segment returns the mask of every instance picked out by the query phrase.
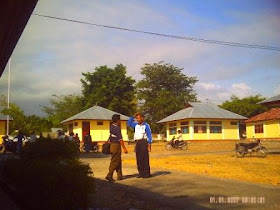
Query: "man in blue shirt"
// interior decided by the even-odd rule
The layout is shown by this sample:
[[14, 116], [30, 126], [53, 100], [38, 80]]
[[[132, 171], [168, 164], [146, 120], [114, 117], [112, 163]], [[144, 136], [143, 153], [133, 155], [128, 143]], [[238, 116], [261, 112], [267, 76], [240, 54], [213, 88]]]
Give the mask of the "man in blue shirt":
[[[134, 117], [130, 117], [130, 118], [127, 123], [127, 125], [133, 128], [135, 132], [134, 135], [134, 139], [136, 142], [136, 146], [135, 150], [136, 152], [137, 166], [139, 173], [138, 179], [139, 178], [147, 178], [151, 177], [150, 171], [149, 156], [149, 151], [151, 151], [152, 137], [152, 135], [150, 127], [145, 121], [144, 123], [144, 115], [139, 113], [136, 113]], [[136, 119], [137, 123], [133, 121]]]
[[123, 139], [121, 132], [120, 126], [120, 115], [116, 114], [115, 113], [112, 117], [113, 124], [110, 127], [110, 135], [109, 139], [111, 143], [110, 147], [111, 159], [110, 165], [109, 167], [109, 171], [105, 179], [111, 182], [115, 181], [113, 178], [113, 174], [115, 170], [117, 173], [117, 180], [122, 180], [123, 178], [122, 169], [121, 152], [121, 146], [126, 154], [128, 152], [124, 144]]

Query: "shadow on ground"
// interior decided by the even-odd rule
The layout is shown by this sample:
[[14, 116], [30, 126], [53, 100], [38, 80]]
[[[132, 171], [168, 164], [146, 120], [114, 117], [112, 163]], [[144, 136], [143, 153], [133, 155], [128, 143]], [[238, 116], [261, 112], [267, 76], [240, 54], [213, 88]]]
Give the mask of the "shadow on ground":
[[[151, 174], [152, 178], [154, 177], [167, 175], [172, 173], [169, 171], [158, 171], [156, 172]], [[138, 174], [133, 174], [124, 176], [124, 179], [136, 178], [139, 174], [137, 173]]]
[[130, 186], [117, 183], [116, 182], [112, 183], [99, 179], [95, 179], [96, 187], [96, 191], [94, 196], [93, 194], [93, 202], [92, 207], [95, 208], [118, 209], [129, 209], [133, 208], [138, 209], [210, 209], [199, 205], [194, 203], [189, 197], [185, 197], [181, 199], [169, 197], [156, 193]]
[[87, 153], [83, 152], [82, 154], [81, 152], [79, 157], [82, 158], [108, 158], [112, 157], [110, 155], [106, 155], [100, 152], [96, 153], [92, 152]]
[[[96, 187], [96, 191], [93, 196], [93, 200], [92, 207], [102, 209], [102, 208], [111, 209], [201, 209], [199, 210], [208, 209], [252, 209], [252, 207], [257, 207], [254, 205], [250, 205], [242, 203], [217, 203], [221, 201], [217, 198], [223, 198], [222, 202], [226, 201], [226, 196], [221, 194], [216, 197], [216, 203], [212, 203], [210, 203], [210, 197], [214, 197], [211, 194], [203, 193], [194, 197], [187, 194], [178, 196], [171, 197], [139, 188], [130, 186], [123, 184], [115, 182], [111, 183], [100, 179], [95, 179]], [[161, 172], [157, 172], [160, 174], [165, 174]]]

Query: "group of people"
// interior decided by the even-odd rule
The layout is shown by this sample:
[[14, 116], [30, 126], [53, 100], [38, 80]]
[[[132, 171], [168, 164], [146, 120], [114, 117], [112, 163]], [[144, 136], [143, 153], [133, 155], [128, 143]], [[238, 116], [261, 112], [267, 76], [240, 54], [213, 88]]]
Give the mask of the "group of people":
[[[136, 142], [135, 148], [137, 164], [137, 168], [139, 173], [137, 178], [150, 178], [151, 176], [149, 160], [149, 152], [151, 152], [152, 137], [152, 133], [149, 124], [144, 121], [144, 115], [140, 113], [136, 113], [135, 115], [128, 120], [127, 125], [134, 129], [134, 139]], [[111, 159], [110, 165], [109, 167], [109, 171], [105, 179], [111, 182], [116, 181], [112, 178], [115, 170], [117, 173], [117, 180], [122, 180], [123, 178], [122, 170], [121, 153], [121, 148], [123, 148], [124, 152], [128, 154], [128, 152], [125, 146], [121, 132], [120, 125], [120, 115], [116, 114], [112, 116], [113, 123], [110, 127], [110, 137], [109, 139], [111, 143], [110, 147]]]

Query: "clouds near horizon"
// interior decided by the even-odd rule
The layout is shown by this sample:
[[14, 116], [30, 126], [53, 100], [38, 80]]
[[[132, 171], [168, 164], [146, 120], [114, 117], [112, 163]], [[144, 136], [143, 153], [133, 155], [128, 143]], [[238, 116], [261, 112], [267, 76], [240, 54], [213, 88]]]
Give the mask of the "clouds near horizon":
[[[12, 56], [12, 82], [11, 99], [22, 107], [29, 114], [42, 114], [39, 105], [47, 105], [52, 94], [81, 93], [81, 72], [93, 71], [99, 65], [107, 65], [112, 67], [120, 63], [126, 65], [128, 74], [138, 80], [142, 78], [140, 72], [145, 63], [153, 63], [164, 61], [184, 69], [184, 73], [189, 76], [197, 76], [199, 81], [195, 87], [198, 94], [198, 99], [203, 100], [207, 98], [219, 103], [230, 98], [232, 94], [243, 97], [259, 93], [267, 97], [280, 93], [280, 52], [252, 49], [238, 48], [180, 40], [114, 30], [42, 18], [32, 15]], [[33, 13], [38, 13], [103, 24], [162, 33], [237, 42], [268, 45], [280, 46], [280, 31], [279, 16], [268, 3], [267, 8], [260, 10], [237, 11], [227, 7], [218, 12], [224, 15], [225, 20], [221, 20], [210, 12], [201, 14], [190, 7], [191, 3], [182, 5], [173, 1], [164, 1], [161, 6], [157, 7], [146, 1], [71, 1], [40, 0]], [[7, 70], [0, 79], [0, 94], [6, 94], [7, 76]]]

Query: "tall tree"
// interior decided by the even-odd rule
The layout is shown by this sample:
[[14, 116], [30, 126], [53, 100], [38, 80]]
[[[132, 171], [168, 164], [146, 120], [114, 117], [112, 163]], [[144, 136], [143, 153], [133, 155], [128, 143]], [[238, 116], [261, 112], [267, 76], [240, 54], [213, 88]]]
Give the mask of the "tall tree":
[[82, 96], [70, 94], [71, 95], [63, 95], [57, 96], [59, 95], [53, 95], [53, 97], [50, 101], [51, 107], [45, 106], [42, 107], [43, 113], [44, 111], [47, 115], [47, 119], [52, 122], [53, 126], [58, 127], [62, 126], [60, 125], [61, 121], [62, 121], [72, 116], [85, 110], [86, 109], [84, 99]]
[[26, 119], [23, 110], [21, 110], [19, 106], [18, 106], [14, 103], [10, 103], [9, 106], [10, 106], [8, 110], [7, 105], [6, 98], [5, 96], [1, 96], [0, 106], [4, 107], [1, 111], [1, 113], [5, 115], [8, 115], [13, 118], [12, 119], [10, 122], [10, 133], [11, 133], [15, 130], [20, 129], [24, 132], [27, 132], [25, 127]]
[[196, 101], [196, 94], [193, 87], [197, 81], [198, 81], [196, 77], [190, 77], [186, 75], [182, 72], [183, 69], [172, 65], [168, 63], [160, 62], [159, 63], [147, 64], [141, 69], [141, 74], [145, 77], [137, 83], [137, 93], [138, 99], [143, 101], [143, 104], [140, 109], [147, 117], [146, 118], [149, 123], [154, 131], [159, 133], [163, 132], [164, 125], [156, 123], [160, 120], [171, 114], [178, 111], [183, 108], [187, 102], [192, 101]]
[[123, 114], [127, 115], [131, 115], [134, 111], [136, 106], [135, 101], [135, 89], [134, 85], [136, 81], [130, 77], [126, 76], [126, 67], [120, 64], [112, 68], [105, 66], [101, 66], [96, 68], [94, 72], [81, 73], [85, 77], [81, 80], [83, 89], [82, 92], [86, 102], [86, 107], [88, 108], [94, 105], [98, 105]]
[[16, 130], [22, 130], [23, 134], [29, 135], [33, 130], [37, 133], [48, 131], [49, 131], [52, 126], [52, 123], [46, 119], [38, 116], [33, 115], [29, 116], [25, 116], [24, 112], [21, 109], [18, 105], [14, 103], [10, 103], [10, 106], [8, 110], [7, 106], [6, 97], [1, 95], [0, 100], [0, 106], [6, 107], [5, 108], [1, 110], [1, 114], [8, 115], [12, 117], [12, 119], [10, 122], [10, 133], [14, 133], [12, 132]]
[[231, 97], [230, 101], [226, 100], [220, 107], [227, 110], [241, 115], [249, 118], [256, 115], [268, 110], [268, 108], [260, 104], [256, 104], [259, 102], [264, 101], [262, 100], [266, 99], [259, 94], [257, 95], [246, 97], [241, 99], [234, 95]]

